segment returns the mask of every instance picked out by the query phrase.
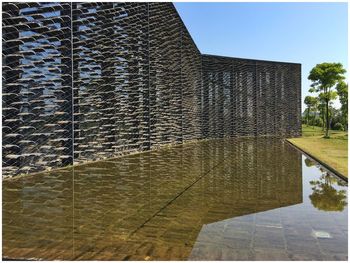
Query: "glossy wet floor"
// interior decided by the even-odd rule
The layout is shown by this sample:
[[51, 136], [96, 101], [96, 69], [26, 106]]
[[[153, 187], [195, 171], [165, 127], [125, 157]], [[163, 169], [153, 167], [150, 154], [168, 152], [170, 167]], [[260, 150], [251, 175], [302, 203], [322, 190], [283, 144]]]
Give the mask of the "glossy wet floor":
[[28, 259], [101, 260], [268, 260], [347, 260], [347, 184], [322, 170], [287, 143], [279, 139], [262, 138], [258, 139], [224, 139], [185, 144], [166, 149], [109, 160], [57, 171], [3, 182], [3, 257]]

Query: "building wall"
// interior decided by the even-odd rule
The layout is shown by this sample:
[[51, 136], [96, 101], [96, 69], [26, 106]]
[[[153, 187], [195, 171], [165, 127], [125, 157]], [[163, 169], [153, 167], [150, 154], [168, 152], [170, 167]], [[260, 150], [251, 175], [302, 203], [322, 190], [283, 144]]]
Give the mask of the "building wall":
[[66, 3], [57, 4], [53, 3], [46, 4], [42, 3], [3, 3], [3, 16], [2, 20], [3, 26], [2, 89], [2, 108], [3, 114], [2, 119], [3, 175], [13, 175], [19, 173], [27, 173], [51, 167], [63, 166], [71, 164], [73, 160], [72, 151], [72, 105], [71, 30], [70, 5]]
[[89, 161], [97, 160], [131, 152], [154, 149], [164, 144], [182, 143], [191, 140], [246, 135], [268, 135], [281, 136], [300, 135], [300, 64], [266, 62], [201, 55], [174, 7], [171, 3], [3, 3], [3, 142], [3, 176], [9, 176], [22, 173], [29, 173]]
[[301, 64], [255, 60], [224, 57], [208, 55], [203, 55], [202, 60], [203, 118], [204, 120], [202, 129], [204, 137], [214, 137], [218, 138], [234, 136], [269, 136], [292, 137], [301, 135]]

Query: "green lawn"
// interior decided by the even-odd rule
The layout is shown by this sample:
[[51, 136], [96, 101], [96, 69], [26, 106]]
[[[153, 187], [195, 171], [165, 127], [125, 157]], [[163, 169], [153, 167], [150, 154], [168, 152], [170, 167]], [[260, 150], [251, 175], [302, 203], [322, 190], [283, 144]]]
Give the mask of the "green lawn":
[[343, 175], [348, 177], [348, 168], [347, 164], [348, 156], [348, 136], [347, 132], [330, 130], [330, 139], [323, 138], [324, 133], [320, 127], [316, 127], [303, 125], [302, 130], [302, 137], [298, 138], [294, 138], [288, 139], [291, 143], [297, 146], [302, 149], [306, 152], [328, 165]]

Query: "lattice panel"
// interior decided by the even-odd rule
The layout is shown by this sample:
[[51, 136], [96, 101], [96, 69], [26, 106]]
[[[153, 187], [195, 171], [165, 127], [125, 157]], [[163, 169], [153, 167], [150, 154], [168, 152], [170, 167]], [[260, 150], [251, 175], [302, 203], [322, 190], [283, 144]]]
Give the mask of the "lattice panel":
[[300, 93], [301, 87], [301, 69], [300, 64], [242, 59], [207, 55], [202, 55], [202, 94], [203, 105], [202, 109], [203, 117], [203, 124], [202, 129], [204, 137], [217, 138], [229, 136], [263, 136], [267, 135], [284, 137], [301, 135], [301, 124], [300, 117], [301, 105], [300, 101], [301, 97]]
[[120, 152], [128, 152], [134, 150], [141, 151], [149, 148], [149, 130], [148, 126], [149, 118], [148, 85], [148, 3], [79, 3], [73, 5], [74, 65], [74, 89], [75, 99], [74, 103], [75, 117], [75, 161], [97, 160], [103, 158], [112, 156]]
[[182, 143], [182, 130], [181, 72], [181, 23], [173, 5], [161, 5], [157, 3], [150, 3], [149, 8], [149, 17], [150, 29], [149, 33], [150, 73], [150, 112], [151, 116], [150, 125], [150, 141], [153, 148], [161, 144], [172, 143]]
[[182, 101], [182, 133], [184, 141], [200, 139], [201, 137], [201, 89], [201, 57], [200, 53], [184, 25], [182, 27], [182, 44], [181, 67], [181, 87], [182, 93], [181, 97]]
[[58, 166], [64, 166], [72, 163], [72, 106], [71, 61], [71, 32], [70, 3], [3, 3], [3, 77], [3, 109], [3, 176], [19, 173], [27, 173]]

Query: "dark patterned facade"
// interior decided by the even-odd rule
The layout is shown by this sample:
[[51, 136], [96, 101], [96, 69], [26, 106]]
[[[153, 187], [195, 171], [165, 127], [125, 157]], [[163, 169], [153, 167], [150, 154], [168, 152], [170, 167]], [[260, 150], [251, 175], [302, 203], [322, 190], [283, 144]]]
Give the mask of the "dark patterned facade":
[[300, 64], [255, 60], [203, 55], [202, 58], [202, 66], [203, 122], [202, 130], [204, 138], [242, 136], [271, 136], [290, 137], [299, 136], [301, 133], [301, 119], [300, 115], [301, 109], [301, 68]]
[[238, 59], [201, 55], [173, 5], [169, 3], [3, 3], [3, 32], [2, 36], [3, 60], [2, 110], [3, 136], [3, 175], [7, 176], [38, 171], [89, 161], [102, 159], [130, 152], [154, 149], [164, 144], [181, 143], [197, 139], [247, 135], [300, 136], [300, 65], [296, 64]]

